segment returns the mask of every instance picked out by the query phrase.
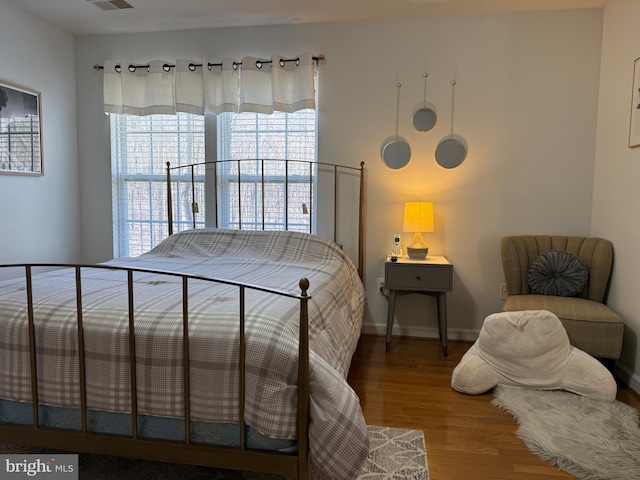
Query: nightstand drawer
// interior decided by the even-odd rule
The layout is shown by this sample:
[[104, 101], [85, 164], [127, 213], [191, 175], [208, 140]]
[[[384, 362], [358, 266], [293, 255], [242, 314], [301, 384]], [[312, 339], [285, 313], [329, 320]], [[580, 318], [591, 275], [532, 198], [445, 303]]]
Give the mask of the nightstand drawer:
[[399, 289], [431, 291], [452, 291], [452, 265], [423, 265], [399, 264], [385, 263], [386, 273], [386, 287], [390, 289]]
[[389, 256], [385, 262], [385, 288], [383, 292], [388, 300], [386, 337], [386, 351], [390, 352], [390, 345], [393, 328], [396, 297], [400, 295], [417, 293], [431, 296], [436, 298], [436, 304], [438, 319], [438, 328], [444, 356], [446, 357], [448, 352], [446, 301], [447, 292], [451, 292], [453, 287], [453, 266], [444, 256], [432, 256], [422, 260], [417, 260], [405, 257], [398, 258], [394, 263]]

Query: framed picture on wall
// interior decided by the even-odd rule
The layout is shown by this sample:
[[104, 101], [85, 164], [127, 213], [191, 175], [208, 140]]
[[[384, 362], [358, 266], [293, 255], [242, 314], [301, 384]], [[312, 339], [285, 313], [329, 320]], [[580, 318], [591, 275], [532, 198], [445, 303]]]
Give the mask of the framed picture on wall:
[[0, 80], [0, 174], [39, 175], [43, 174], [41, 103], [41, 94], [36, 91]]
[[630, 116], [629, 147], [636, 147], [640, 146], [640, 57], [634, 61], [633, 83], [632, 92], [631, 111]]

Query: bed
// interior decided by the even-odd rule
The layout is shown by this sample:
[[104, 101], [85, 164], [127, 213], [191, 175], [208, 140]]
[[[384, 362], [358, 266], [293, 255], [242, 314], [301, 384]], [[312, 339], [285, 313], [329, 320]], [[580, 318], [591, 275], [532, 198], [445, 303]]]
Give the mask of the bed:
[[357, 397], [345, 380], [359, 336], [365, 302], [360, 254], [357, 268], [335, 240], [296, 231], [258, 231], [193, 228], [172, 234], [147, 253], [134, 258], [117, 259], [98, 265], [35, 264], [2, 266], [24, 271], [20, 278], [0, 282], [0, 399], [0, 442], [284, 474], [308, 479], [311, 460], [330, 478], [355, 478], [368, 453], [367, 430]]

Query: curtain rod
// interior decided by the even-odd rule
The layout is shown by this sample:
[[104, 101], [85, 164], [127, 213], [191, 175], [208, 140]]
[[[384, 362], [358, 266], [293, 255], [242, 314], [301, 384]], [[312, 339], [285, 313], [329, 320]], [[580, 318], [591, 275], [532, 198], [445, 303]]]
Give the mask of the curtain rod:
[[[150, 69], [150, 64], [142, 65], [136, 65], [130, 64], [127, 69], [133, 73], [139, 68], [143, 68]], [[286, 63], [295, 62], [298, 66], [300, 61], [299, 57], [294, 59], [280, 59], [279, 62], [280, 66], [284, 67]], [[313, 56], [312, 59], [317, 65], [326, 61], [326, 57], [322, 54], [317, 56]], [[256, 60], [256, 68], [262, 68], [262, 64], [272, 64], [273, 60]], [[202, 67], [203, 63], [189, 63], [189, 69], [194, 72], [197, 67]], [[175, 68], [176, 65], [172, 64], [165, 64], [163, 66], [164, 71], [169, 72], [171, 68]], [[210, 69], [217, 66], [222, 67], [223, 63], [207, 63], [207, 67]], [[105, 69], [103, 65], [95, 64], [92, 68], [97, 71]], [[236, 69], [240, 66], [242, 66], [242, 62], [237, 62], [233, 61], [233, 68]], [[119, 64], [115, 66], [115, 70], [119, 73], [122, 67]]]

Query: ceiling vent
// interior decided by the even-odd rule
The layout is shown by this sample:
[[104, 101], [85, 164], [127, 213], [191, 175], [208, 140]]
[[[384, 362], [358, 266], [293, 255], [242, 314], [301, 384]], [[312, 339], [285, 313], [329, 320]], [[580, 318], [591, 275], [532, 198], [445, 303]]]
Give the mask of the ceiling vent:
[[103, 10], [113, 10], [133, 8], [133, 6], [124, 0], [86, 0]]

